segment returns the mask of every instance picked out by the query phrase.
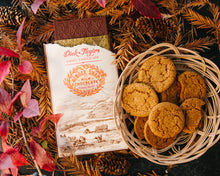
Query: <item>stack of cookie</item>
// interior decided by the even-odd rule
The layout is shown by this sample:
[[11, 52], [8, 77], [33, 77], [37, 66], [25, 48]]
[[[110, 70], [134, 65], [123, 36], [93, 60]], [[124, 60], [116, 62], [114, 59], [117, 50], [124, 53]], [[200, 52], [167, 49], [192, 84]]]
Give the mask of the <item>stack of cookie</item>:
[[122, 98], [122, 106], [126, 112], [135, 117], [134, 128], [136, 135], [140, 140], [145, 140], [152, 146], [158, 149], [164, 148], [173, 143], [177, 137], [182, 131], [189, 134], [194, 132], [198, 128], [202, 118], [202, 106], [205, 104], [204, 99], [206, 95], [206, 85], [202, 77], [194, 71], [186, 71], [182, 73], [177, 73], [176, 68], [171, 59], [163, 56], [154, 56], [149, 58], [143, 63], [138, 72], [137, 77], [134, 82], [126, 86], [123, 91]]

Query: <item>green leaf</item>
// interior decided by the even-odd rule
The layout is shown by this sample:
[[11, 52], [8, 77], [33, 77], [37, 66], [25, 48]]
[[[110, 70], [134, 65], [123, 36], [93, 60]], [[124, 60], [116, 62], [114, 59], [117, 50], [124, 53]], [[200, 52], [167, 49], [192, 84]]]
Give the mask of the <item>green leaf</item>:
[[48, 146], [46, 145], [48, 144], [46, 140], [44, 140], [41, 144], [41, 146], [45, 149], [47, 149]]

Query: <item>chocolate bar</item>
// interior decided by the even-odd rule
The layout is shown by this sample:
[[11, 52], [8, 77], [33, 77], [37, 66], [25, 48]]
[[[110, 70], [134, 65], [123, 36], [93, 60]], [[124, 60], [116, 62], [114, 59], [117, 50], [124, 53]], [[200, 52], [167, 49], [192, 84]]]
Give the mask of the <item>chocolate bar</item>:
[[61, 21], [55, 21], [54, 23], [55, 39], [55, 43], [59, 44], [63, 46], [70, 46], [70, 47], [78, 45], [83, 43], [93, 45], [97, 45], [107, 49], [110, 49], [110, 45], [107, 27], [106, 18], [104, 17], [91, 17], [93, 18], [76, 19]]

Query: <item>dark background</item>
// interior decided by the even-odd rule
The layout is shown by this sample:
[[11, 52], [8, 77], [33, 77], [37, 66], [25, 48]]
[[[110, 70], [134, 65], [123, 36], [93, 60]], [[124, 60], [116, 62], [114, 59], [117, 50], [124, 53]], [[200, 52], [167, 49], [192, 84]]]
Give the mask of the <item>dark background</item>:
[[[190, 162], [189, 163], [181, 164], [174, 166], [170, 169], [168, 175], [171, 176], [220, 176], [220, 141], [219, 141], [203, 155], [200, 158]], [[154, 171], [159, 175], [165, 175], [165, 170], [169, 167], [165, 166], [161, 166], [153, 163], [145, 159], [140, 159], [132, 158], [130, 159], [131, 163], [131, 167], [128, 175], [132, 176], [136, 176], [139, 174], [137, 173], [145, 174]], [[220, 68], [220, 58], [219, 51], [217, 47], [218, 46], [212, 46], [210, 50], [209, 50], [204, 54], [202, 55], [208, 58], [213, 58], [214, 56], [213, 62], [215, 62]], [[20, 172], [22, 174], [29, 174], [33, 173], [33, 170], [31, 169], [22, 168]], [[3, 6], [10, 5], [11, 0], [0, 0], [0, 6]], [[220, 0], [212, 0], [210, 1], [215, 2], [220, 8]], [[57, 173], [54, 175], [61, 175], [63, 174]], [[49, 175], [48, 172], [47, 175]]]

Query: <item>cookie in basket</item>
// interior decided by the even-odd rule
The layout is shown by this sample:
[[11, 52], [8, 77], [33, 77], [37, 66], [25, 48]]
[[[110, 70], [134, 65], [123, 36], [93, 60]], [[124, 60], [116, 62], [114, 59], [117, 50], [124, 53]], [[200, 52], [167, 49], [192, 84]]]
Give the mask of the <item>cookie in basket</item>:
[[176, 104], [178, 104], [179, 100], [179, 93], [177, 81], [175, 80], [171, 86], [166, 90], [164, 91], [159, 94], [160, 100], [162, 102], [170, 102]]
[[185, 119], [184, 114], [181, 108], [175, 104], [168, 102], [162, 102], [158, 104], [151, 110], [151, 111], [149, 115], [148, 123], [151, 130], [155, 135], [164, 138], [168, 138], [177, 136], [183, 129], [183, 128], [185, 124]]
[[185, 132], [190, 134], [191, 133], [192, 133], [198, 128], [202, 118], [203, 117], [202, 112], [202, 106], [206, 103], [202, 100], [197, 98], [189, 98], [191, 99], [186, 99], [180, 106], [185, 114], [185, 118], [186, 118], [185, 122], [185, 126], [183, 130]]
[[148, 116], [151, 110], [154, 106], [158, 104], [159, 100], [157, 94], [152, 87], [146, 84], [142, 83], [134, 83], [127, 85], [124, 89], [122, 95], [122, 106], [128, 114], [129, 113], [133, 116], [144, 117]]
[[144, 135], [144, 128], [146, 121], [147, 123], [148, 117], [136, 117], [134, 123], [134, 129], [136, 136], [137, 134], [138, 139], [143, 140], [145, 138]]
[[140, 83], [140, 82], [137, 77], [136, 79], [134, 79], [132, 83]]
[[161, 56], [153, 56], [145, 61], [140, 68], [138, 72], [138, 80], [141, 82], [147, 83], [151, 85], [158, 93], [162, 92], [169, 88], [174, 81], [176, 77], [176, 69], [174, 63], [168, 58]]
[[152, 146], [158, 149], [161, 149], [166, 147], [173, 143], [175, 141], [176, 137], [166, 138], [162, 138], [157, 136], [153, 133], [149, 127], [148, 121], [147, 123], [146, 121], [144, 128], [144, 136], [147, 142]]
[[200, 75], [193, 71], [186, 71], [184, 72], [178, 76], [178, 82], [180, 85], [180, 102], [182, 102], [187, 99], [190, 98], [197, 98], [204, 99], [206, 95], [206, 85], [203, 79]]

